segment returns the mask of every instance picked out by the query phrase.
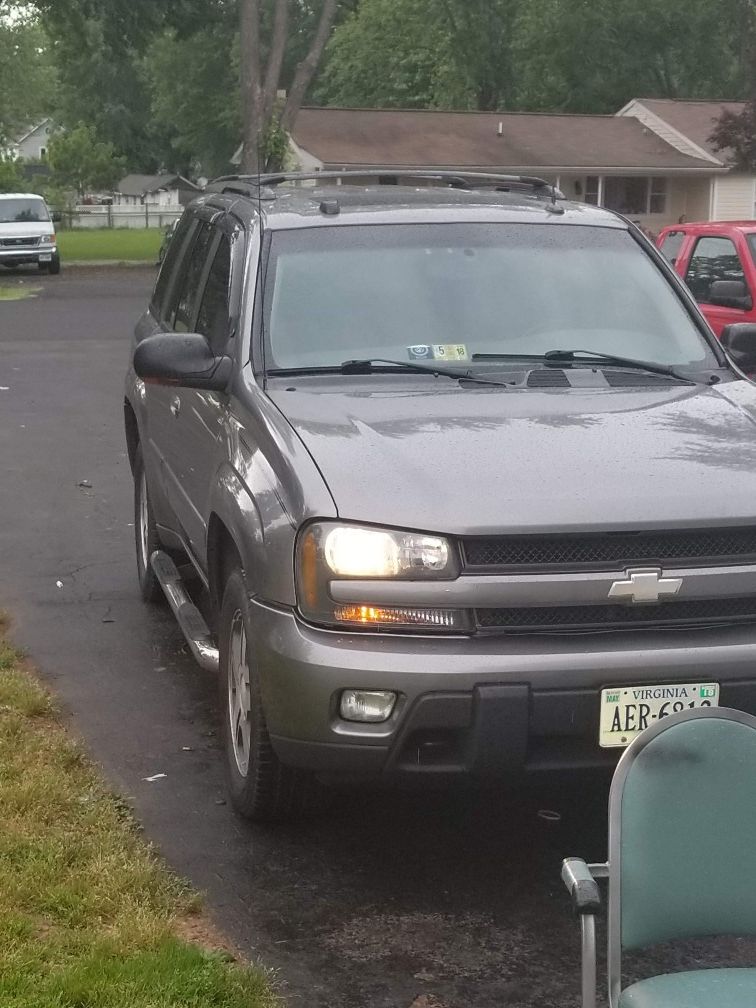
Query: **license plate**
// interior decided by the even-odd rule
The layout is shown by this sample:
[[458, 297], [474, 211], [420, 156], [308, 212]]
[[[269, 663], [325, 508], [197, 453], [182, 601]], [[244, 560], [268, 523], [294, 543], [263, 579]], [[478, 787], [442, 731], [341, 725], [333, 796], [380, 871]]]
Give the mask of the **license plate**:
[[600, 747], [625, 747], [645, 728], [670, 714], [684, 710], [718, 705], [719, 695], [719, 683], [695, 683], [691, 684], [641, 685], [603, 689], [601, 695], [599, 742]]
[[51, 253], [41, 253], [38, 257], [38, 262], [51, 262]]

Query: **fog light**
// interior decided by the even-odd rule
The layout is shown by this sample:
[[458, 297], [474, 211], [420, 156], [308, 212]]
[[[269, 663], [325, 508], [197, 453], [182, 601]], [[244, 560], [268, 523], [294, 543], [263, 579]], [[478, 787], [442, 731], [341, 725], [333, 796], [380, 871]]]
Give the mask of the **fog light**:
[[340, 703], [340, 715], [345, 720], [359, 722], [383, 722], [389, 718], [393, 710], [396, 700], [396, 693], [388, 691], [346, 690], [342, 692]]

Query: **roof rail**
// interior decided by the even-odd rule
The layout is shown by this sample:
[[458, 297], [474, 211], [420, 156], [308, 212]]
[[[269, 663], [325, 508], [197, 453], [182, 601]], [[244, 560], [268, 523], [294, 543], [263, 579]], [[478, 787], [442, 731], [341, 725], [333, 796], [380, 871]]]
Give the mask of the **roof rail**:
[[446, 182], [450, 188], [464, 189], [493, 188], [498, 191], [517, 191], [528, 190], [551, 199], [564, 198], [562, 193], [549, 182], [538, 177], [495, 173], [437, 170], [431, 168], [415, 169], [370, 169], [354, 169], [339, 171], [295, 172], [224, 175], [209, 181], [205, 191], [228, 192], [257, 197], [262, 188], [268, 189], [267, 198], [275, 197], [272, 189], [285, 182], [330, 181], [376, 179], [379, 184], [396, 184], [387, 180], [408, 179], [429, 182]]

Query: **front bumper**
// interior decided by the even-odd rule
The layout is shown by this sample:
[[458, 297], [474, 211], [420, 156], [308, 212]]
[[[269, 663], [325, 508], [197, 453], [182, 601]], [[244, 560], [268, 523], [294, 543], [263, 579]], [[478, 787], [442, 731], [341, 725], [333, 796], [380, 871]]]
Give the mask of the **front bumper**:
[[[601, 749], [598, 744], [600, 690], [607, 686], [706, 681], [720, 682], [720, 704], [756, 713], [756, 625], [710, 629], [592, 634], [440, 638], [330, 632], [307, 627], [291, 612], [271, 608], [252, 600], [255, 656], [261, 674], [263, 697], [272, 744], [283, 762], [323, 773], [350, 776], [433, 776], [512, 777], [525, 771], [612, 767], [620, 752]], [[346, 688], [395, 690], [400, 698], [390, 719], [384, 724], [354, 724], [339, 718], [339, 693]]]
[[0, 265], [15, 265], [29, 263], [50, 262], [57, 254], [57, 246], [51, 245], [40, 245], [32, 247], [0, 247]]

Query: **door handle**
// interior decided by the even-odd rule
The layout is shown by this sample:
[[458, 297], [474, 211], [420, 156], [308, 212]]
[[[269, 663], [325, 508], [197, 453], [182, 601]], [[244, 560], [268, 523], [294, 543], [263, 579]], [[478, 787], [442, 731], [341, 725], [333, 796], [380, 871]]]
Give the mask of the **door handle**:
[[170, 411], [174, 417], [178, 417], [181, 409], [181, 402], [180, 397], [176, 396], [171, 400], [170, 407]]

